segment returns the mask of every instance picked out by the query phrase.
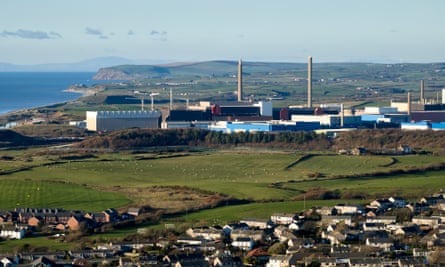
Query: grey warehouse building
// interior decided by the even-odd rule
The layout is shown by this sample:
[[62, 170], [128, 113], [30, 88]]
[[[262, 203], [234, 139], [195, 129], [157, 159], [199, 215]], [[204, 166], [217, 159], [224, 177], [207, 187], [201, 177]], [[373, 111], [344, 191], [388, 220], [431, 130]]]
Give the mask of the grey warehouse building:
[[156, 110], [151, 111], [86, 111], [86, 126], [88, 130], [93, 131], [112, 131], [124, 129], [129, 128], [160, 128], [162, 119], [162, 115], [160, 111]]

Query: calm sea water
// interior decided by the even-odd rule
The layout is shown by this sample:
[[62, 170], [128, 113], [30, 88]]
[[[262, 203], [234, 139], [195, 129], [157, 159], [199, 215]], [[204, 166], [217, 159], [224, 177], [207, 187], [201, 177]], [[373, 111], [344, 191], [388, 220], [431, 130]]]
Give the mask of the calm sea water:
[[38, 107], [73, 100], [81, 96], [80, 94], [69, 92], [64, 92], [65, 89], [74, 84], [82, 84], [91, 85], [99, 82], [91, 80], [95, 73], [83, 73], [75, 72], [71, 73], [51, 72], [0, 72], [0, 114], [4, 114], [11, 111], [28, 108]]

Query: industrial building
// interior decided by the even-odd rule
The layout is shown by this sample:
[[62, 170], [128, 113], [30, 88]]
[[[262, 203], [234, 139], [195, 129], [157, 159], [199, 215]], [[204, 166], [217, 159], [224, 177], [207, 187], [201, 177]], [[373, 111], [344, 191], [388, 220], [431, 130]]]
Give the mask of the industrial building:
[[161, 111], [156, 110], [151, 111], [86, 111], [86, 124], [87, 130], [94, 131], [112, 131], [135, 127], [142, 128], [160, 128], [162, 117]]
[[254, 122], [236, 122], [224, 121], [214, 122], [215, 123], [210, 124], [208, 129], [214, 131], [220, 131], [225, 133], [244, 132], [263, 132], [286, 131], [312, 131], [320, 129], [320, 122], [293, 122], [289, 121], [285, 122], [281, 121]]
[[441, 130], [445, 130], [445, 122], [438, 123], [436, 122], [425, 121], [422, 121], [418, 122], [414, 122], [402, 123], [401, 125], [401, 129], [404, 130], [433, 130], [437, 131]]
[[250, 104], [252, 103], [246, 103], [212, 104], [209, 102], [201, 102], [196, 106], [190, 106], [186, 109], [176, 110], [170, 110], [170, 111], [163, 124], [163, 128], [171, 128], [192, 127], [207, 128], [204, 126], [216, 121], [265, 121], [272, 120], [273, 110], [272, 102], [268, 101], [259, 101], [261, 102]]

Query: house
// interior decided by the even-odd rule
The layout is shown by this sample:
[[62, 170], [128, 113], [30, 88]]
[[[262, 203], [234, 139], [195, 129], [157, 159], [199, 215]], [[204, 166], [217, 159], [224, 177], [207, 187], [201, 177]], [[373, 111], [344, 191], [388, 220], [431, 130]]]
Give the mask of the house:
[[354, 155], [365, 155], [367, 152], [366, 148], [360, 147], [355, 147], [357, 148], [353, 148], [351, 151], [351, 154]]
[[249, 262], [254, 262], [259, 265], [263, 265], [269, 261], [270, 255], [268, 252], [261, 248], [255, 248], [255, 249], [248, 251], [246, 257]]
[[16, 265], [16, 264], [11, 258], [5, 257], [0, 260], [0, 266], [5, 267], [15, 267]]
[[205, 227], [197, 227], [193, 228], [190, 228], [186, 230], [186, 234], [189, 236], [194, 238], [199, 237], [209, 240], [220, 240], [222, 237], [222, 230], [217, 229], [213, 228]]
[[422, 267], [427, 266], [426, 262], [425, 261], [422, 257], [418, 258], [403, 258], [398, 260], [398, 267]]
[[374, 231], [385, 230], [385, 224], [381, 223], [371, 223], [365, 222], [363, 225], [363, 230], [366, 231]]
[[84, 258], [75, 258], [77, 259], [73, 259], [72, 264], [74, 266], [93, 267], [92, 263], [88, 262], [90, 261]]
[[21, 239], [25, 237], [25, 234], [26, 228], [17, 226], [18, 225], [3, 225], [1, 230], [0, 233], [0, 237], [6, 238], [9, 239]]
[[30, 266], [35, 267], [53, 267], [57, 266], [56, 263], [48, 258], [44, 257], [40, 257], [38, 258], [32, 262]]
[[321, 215], [332, 215], [333, 208], [324, 206], [324, 207], [318, 208], [317, 207], [316, 212]]
[[337, 266], [337, 262], [336, 258], [330, 257], [320, 257], [318, 260], [319, 264], [320, 262], [320, 267], [335, 267]]
[[209, 258], [209, 263], [211, 267], [234, 267], [234, 264], [232, 256], [231, 257], [230, 253], [220, 253], [214, 257]]
[[233, 224], [228, 224], [224, 225], [222, 229], [223, 233], [223, 235], [228, 236], [230, 236], [232, 231], [235, 230], [239, 229], [248, 230], [249, 228], [249, 226], [248, 225], [244, 223], [240, 223], [236, 224], [237, 223], [231, 223]]
[[393, 207], [398, 208], [404, 208], [406, 205], [407, 204], [403, 198], [397, 197], [391, 197], [387, 199], [392, 203]]
[[417, 202], [415, 203], [410, 203], [406, 205], [406, 206], [409, 210], [415, 214], [421, 214], [425, 212], [429, 212], [431, 209], [430, 205], [427, 203], [421, 202]]
[[255, 241], [260, 241], [264, 239], [264, 231], [262, 230], [243, 230], [239, 229], [241, 230], [233, 230], [231, 233], [231, 238], [234, 239], [241, 237], [245, 237], [253, 239]]
[[291, 267], [296, 266], [297, 260], [295, 255], [276, 255], [270, 257], [268, 262], [266, 265], [266, 267]]
[[175, 267], [209, 267], [209, 263], [207, 260], [203, 259], [186, 259], [178, 261], [172, 266]]
[[382, 260], [378, 258], [374, 258], [367, 257], [363, 258], [350, 258], [349, 261], [349, 266], [352, 267], [380, 267], [384, 266]]
[[274, 224], [287, 225], [291, 224], [294, 221], [296, 214], [288, 213], [273, 213], [275, 214], [271, 215], [271, 220]]
[[247, 238], [243, 237], [239, 237], [239, 238], [234, 239], [231, 244], [232, 246], [240, 249], [244, 251], [246, 251], [250, 250], [254, 247], [255, 243], [253, 239], [249, 237]]
[[400, 152], [403, 154], [411, 154], [412, 152], [412, 150], [410, 146], [406, 145], [399, 145], [398, 150]]
[[412, 224], [414, 225], [409, 225], [400, 227], [396, 229], [393, 233], [394, 235], [399, 236], [408, 236], [413, 237], [419, 234], [420, 230], [418, 226], [419, 225]]
[[28, 224], [28, 220], [33, 217], [34, 217], [34, 213], [30, 212], [20, 212], [18, 215], [17, 222], [21, 224]]
[[336, 231], [331, 231], [333, 232], [322, 232], [321, 238], [329, 240], [330, 244], [333, 245], [338, 245], [342, 243], [346, 240], [346, 236], [345, 235], [341, 233]]
[[114, 256], [115, 252], [114, 250], [108, 249], [106, 250], [72, 250], [68, 252], [68, 255], [72, 258], [84, 258], [88, 259], [91, 258], [109, 258], [113, 256]]
[[97, 224], [100, 224], [109, 222], [109, 218], [106, 213], [102, 212], [97, 212], [95, 213], [87, 213], [83, 216], [86, 218], [93, 221]]
[[71, 212], [65, 211], [61, 211], [63, 212], [59, 212], [56, 214], [57, 218], [57, 222], [59, 223], [66, 224], [71, 217], [72, 216]]
[[386, 252], [389, 252], [390, 250], [393, 246], [393, 242], [391, 239], [387, 238], [373, 237], [371, 237], [366, 239], [366, 245], [372, 247], [376, 247], [381, 249]]
[[293, 234], [288, 228], [283, 225], [280, 225], [274, 229], [273, 235], [281, 241], [279, 242], [284, 242], [290, 239], [297, 238]]
[[199, 253], [189, 253], [187, 254], [183, 254], [167, 255], [162, 258], [161, 266], [183, 267], [209, 267], [209, 262], [205, 259], [203, 255]]
[[343, 215], [339, 215], [341, 216], [323, 216], [321, 217], [321, 221], [323, 225], [328, 225], [337, 224], [341, 222], [345, 224], [350, 226], [352, 224], [352, 220], [351, 216]]
[[292, 238], [294, 239], [289, 239], [287, 243], [288, 247], [309, 248], [310, 248], [314, 247], [315, 243], [315, 242], [313, 239], [309, 238]]
[[80, 225], [81, 219], [79, 218], [74, 217], [76, 216], [71, 216], [69, 220], [67, 221], [67, 225], [69, 229], [74, 231], [79, 230], [80, 230]]
[[269, 220], [264, 219], [246, 218], [247, 219], [243, 219], [239, 222], [242, 223], [246, 224], [251, 228], [265, 229], [268, 228], [269, 224]]
[[424, 197], [420, 199], [420, 203], [422, 203], [426, 204], [430, 206], [434, 206], [435, 205], [439, 202], [440, 203], [444, 198], [442, 194], [439, 195], [427, 197]]
[[386, 225], [395, 223], [396, 221], [396, 216], [377, 216], [373, 217], [366, 217], [366, 223], [382, 223]]
[[417, 225], [420, 226], [429, 226], [433, 227], [438, 225], [439, 223], [439, 218], [435, 217], [430, 217], [416, 216], [412, 218], [412, 223]]
[[369, 205], [369, 206], [371, 209], [375, 209], [378, 211], [383, 211], [388, 210], [391, 206], [392, 208], [393, 204], [390, 200], [386, 199], [379, 199], [372, 201]]
[[128, 214], [133, 216], [136, 217], [140, 215], [142, 213], [140, 208], [130, 207], [132, 208], [129, 208], [127, 212]]
[[34, 216], [28, 219], [28, 225], [31, 226], [37, 227], [43, 225], [44, 223], [44, 218], [42, 216], [36, 215], [38, 216]]
[[339, 215], [350, 215], [361, 214], [364, 212], [364, 208], [360, 205], [354, 205], [342, 204], [338, 204], [334, 206], [334, 211]]
[[179, 237], [176, 242], [179, 244], [183, 244], [196, 246], [200, 246], [206, 244], [209, 240], [206, 239], [201, 237], [191, 237], [186, 236], [182, 237]]
[[107, 224], [109, 222], [113, 222], [118, 221], [119, 217], [118, 211], [113, 208], [110, 208], [102, 212], [105, 214]]
[[45, 258], [54, 261], [67, 258], [66, 257], [66, 253], [63, 251], [59, 251], [55, 252], [38, 252], [24, 253], [20, 253], [19, 255], [20, 261], [26, 262], [30, 262], [35, 261], [35, 260], [41, 258]]

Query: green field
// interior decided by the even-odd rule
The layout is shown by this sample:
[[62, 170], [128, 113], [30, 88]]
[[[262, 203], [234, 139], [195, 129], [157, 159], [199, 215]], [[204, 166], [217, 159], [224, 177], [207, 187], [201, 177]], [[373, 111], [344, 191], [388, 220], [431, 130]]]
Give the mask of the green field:
[[[57, 207], [71, 210], [100, 211], [111, 207], [120, 208], [142, 204], [172, 212], [179, 212], [174, 216], [164, 214], [158, 224], [137, 226], [164, 230], [164, 224], [173, 224], [179, 229], [195, 225], [224, 224], [246, 218], [268, 218], [274, 212], [298, 212], [314, 206], [332, 206], [337, 203], [364, 203], [378, 197], [394, 195], [414, 200], [443, 189], [445, 172], [439, 166], [445, 162], [443, 157], [430, 155], [384, 156], [342, 156], [331, 154], [307, 154], [285, 151], [249, 150], [215, 150], [203, 152], [156, 152], [135, 154], [129, 153], [90, 154], [82, 159], [66, 160], [66, 153], [61, 156], [51, 153], [46, 154], [39, 150], [25, 151], [2, 151], [3, 155], [14, 157], [14, 162], [0, 160], [3, 171], [16, 170], [18, 166], [32, 167], [0, 176], [0, 209], [12, 209], [18, 207]], [[46, 247], [50, 250], [69, 249], [78, 244], [49, 240], [46, 236], [0, 243], [0, 251], [10, 251], [22, 247]], [[118, 239], [136, 233], [137, 228], [129, 228], [91, 236], [88, 240], [107, 240]], [[342, 199], [318, 200], [316, 195], [328, 190], [341, 192]], [[236, 199], [248, 204], [227, 205], [221, 194], [231, 200]], [[388, 175], [393, 170], [416, 171], [409, 174]], [[211, 200], [217, 198], [222, 199], [218, 207], [212, 208]], [[371, 176], [378, 171], [380, 176]]]
[[75, 184], [57, 183], [51, 182], [23, 180], [0, 180], [0, 187], [0, 209], [12, 209], [18, 207], [52, 207], [63, 208], [68, 210], [81, 208], [88, 211], [100, 211], [112, 207], [119, 207], [127, 205], [132, 202], [127, 197], [116, 193], [99, 191], [83, 186]]
[[386, 173], [395, 170], [408, 170], [433, 166], [444, 162], [444, 158], [430, 155], [415, 155], [391, 157], [387, 156], [361, 156], [313, 155], [302, 161], [292, 164], [304, 154], [289, 152], [260, 152], [214, 151], [216, 152], [194, 153], [173, 157], [155, 157], [151, 154], [114, 154], [105, 156], [101, 155], [83, 160], [61, 161], [57, 164], [40, 166], [34, 161], [37, 167], [7, 175], [0, 176], [0, 187], [3, 193], [0, 199], [0, 208], [7, 208], [22, 206], [45, 206], [83, 209], [96, 211], [109, 207], [121, 207], [131, 204], [132, 192], [139, 190], [139, 198], [150, 198], [150, 194], [144, 194], [145, 189], [156, 186], [178, 186], [218, 193], [238, 199], [258, 201], [269, 201], [274, 200], [289, 201], [314, 188], [359, 192], [366, 192], [365, 197], [370, 197], [374, 194], [395, 194], [412, 197], [424, 192], [430, 193], [441, 188], [443, 171], [431, 171], [422, 173], [372, 177], [368, 174], [376, 172]]

